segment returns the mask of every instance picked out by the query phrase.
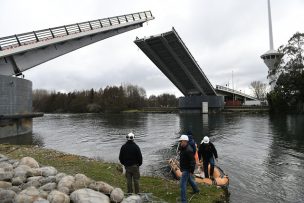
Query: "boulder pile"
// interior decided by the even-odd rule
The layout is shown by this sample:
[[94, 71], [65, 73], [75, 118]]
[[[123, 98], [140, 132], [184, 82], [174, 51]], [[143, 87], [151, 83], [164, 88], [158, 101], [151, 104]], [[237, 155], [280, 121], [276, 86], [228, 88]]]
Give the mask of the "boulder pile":
[[108, 203], [113, 202], [118, 203], [135, 202], [140, 203], [141, 201], [139, 196], [135, 195], [125, 198], [124, 192], [120, 188], [116, 188], [102, 181], [95, 181], [82, 174], [77, 174], [73, 176], [58, 172], [57, 169], [51, 166], [40, 166], [36, 160], [30, 157], [25, 157], [20, 160], [9, 159], [8, 157], [0, 154], [0, 203], [71, 203], [69, 202], [77, 203]]

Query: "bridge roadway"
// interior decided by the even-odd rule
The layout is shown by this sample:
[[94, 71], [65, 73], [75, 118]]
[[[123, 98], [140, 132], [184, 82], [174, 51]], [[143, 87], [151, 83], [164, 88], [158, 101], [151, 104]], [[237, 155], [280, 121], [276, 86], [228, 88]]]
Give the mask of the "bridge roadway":
[[224, 100], [231, 98], [235, 99], [235, 98], [243, 100], [256, 100], [252, 96], [217, 85], [215, 90], [210, 82], [188, 49], [174, 28], [171, 31], [141, 39], [137, 38], [134, 42], [146, 55], [167, 77], [181, 92], [186, 97], [181, 97], [179, 100], [179, 108], [188, 111], [200, 111], [202, 107], [202, 102], [208, 102], [208, 108], [222, 109], [224, 106]]
[[146, 22], [154, 19], [150, 11], [146, 11], [142, 12], [124, 15], [90, 21], [57, 27], [14, 35], [0, 38], [0, 75], [21, 75], [23, 71], [67, 53], [96, 42], [140, 27]]
[[217, 95], [215, 90], [202, 70], [184, 43], [179, 36], [174, 27], [171, 31], [158, 35], [152, 36], [148, 38], [136, 39], [135, 43], [147, 56], [168, 78], [185, 96], [198, 95], [204, 95], [215, 96]]
[[218, 95], [221, 95], [226, 97], [230, 97], [232, 99], [240, 99], [244, 101], [247, 100], [253, 100], [257, 101], [258, 99], [252, 96], [236, 90], [222, 86], [218, 85], [216, 85], [216, 89], [215, 89]]
[[68, 25], [20, 34], [0, 38], [0, 138], [24, 134], [32, 132], [32, 118], [38, 116], [42, 116], [42, 114], [32, 114], [32, 82], [15, 76], [22, 75], [22, 72], [38, 65], [75, 50], [96, 42], [143, 26], [144, 22], [155, 19], [150, 11], [135, 13], [90, 21]]

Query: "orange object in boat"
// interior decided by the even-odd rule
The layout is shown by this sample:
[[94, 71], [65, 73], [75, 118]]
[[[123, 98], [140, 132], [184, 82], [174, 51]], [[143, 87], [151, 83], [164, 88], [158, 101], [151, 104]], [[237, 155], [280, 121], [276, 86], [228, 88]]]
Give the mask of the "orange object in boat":
[[199, 163], [198, 151], [196, 149], [196, 152], [194, 156], [196, 163], [196, 164], [200, 164]]
[[[195, 175], [195, 180], [197, 183], [201, 183], [211, 185], [215, 185], [221, 187], [228, 187], [229, 185], [229, 177], [224, 173], [222, 169], [221, 170], [218, 166], [214, 166], [214, 172], [213, 174], [214, 180], [212, 180], [209, 178], [203, 178], [201, 173], [197, 174], [193, 174]], [[176, 178], [180, 179], [180, 178], [182, 175], [182, 173], [180, 169], [179, 162], [177, 159], [171, 158], [168, 162], [172, 171], [176, 177]], [[208, 167], [209, 173], [210, 171], [210, 164]]]

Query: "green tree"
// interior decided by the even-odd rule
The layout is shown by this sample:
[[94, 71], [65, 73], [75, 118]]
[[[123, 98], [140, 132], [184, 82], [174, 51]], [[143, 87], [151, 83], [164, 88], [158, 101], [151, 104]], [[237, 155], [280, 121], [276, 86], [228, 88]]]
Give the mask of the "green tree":
[[126, 99], [124, 91], [122, 86], [119, 87], [115, 86], [108, 86], [104, 89], [103, 94], [103, 100], [102, 98], [103, 104], [103, 109], [106, 111], [118, 112], [123, 110], [126, 109]]
[[304, 33], [295, 33], [289, 40], [287, 45], [282, 45], [279, 49], [284, 55], [280, 63], [276, 69], [270, 74], [277, 74], [278, 76], [274, 90], [267, 95], [268, 102], [272, 110], [278, 111], [282, 111], [291, 110], [298, 112], [303, 111], [304, 93], [304, 48]]

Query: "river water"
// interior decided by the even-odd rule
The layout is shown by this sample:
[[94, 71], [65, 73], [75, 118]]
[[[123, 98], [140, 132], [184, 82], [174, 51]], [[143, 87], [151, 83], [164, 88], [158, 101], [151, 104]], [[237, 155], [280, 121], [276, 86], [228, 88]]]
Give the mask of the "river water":
[[219, 156], [219, 166], [230, 176], [229, 197], [230, 202], [304, 202], [304, 116], [295, 115], [281, 116], [246, 114], [215, 114], [207, 115], [193, 114], [189, 115], [171, 114], [129, 114], [47, 114], [43, 117], [34, 119], [34, 134], [10, 139], [2, 139], [0, 142], [8, 142], [20, 144], [37, 144], [41, 146], [66, 152], [100, 159], [112, 162], [118, 162], [118, 156], [121, 145], [126, 141], [125, 135], [132, 131], [136, 137], [136, 141], [141, 148], [144, 160], [141, 170], [144, 175], [154, 175], [172, 178], [166, 160], [176, 155], [177, 140], [181, 133], [191, 130], [196, 141], [200, 142], [205, 135], [209, 136], [217, 149]]

